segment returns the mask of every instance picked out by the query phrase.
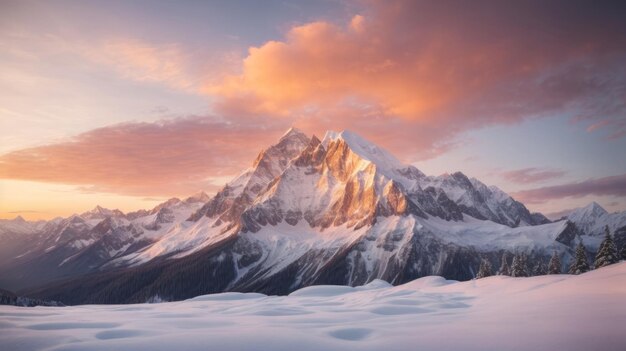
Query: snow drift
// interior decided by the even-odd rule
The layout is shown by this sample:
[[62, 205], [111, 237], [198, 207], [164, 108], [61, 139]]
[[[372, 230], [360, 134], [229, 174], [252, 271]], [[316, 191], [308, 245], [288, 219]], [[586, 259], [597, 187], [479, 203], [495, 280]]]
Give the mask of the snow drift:
[[186, 301], [154, 304], [119, 305], [89, 305], [70, 307], [46, 307], [24, 308], [0, 305], [0, 349], [7, 350], [241, 350], [388, 350], [582, 350], [623, 350], [626, 343], [624, 324], [626, 320], [626, 263], [620, 263], [577, 276], [557, 275], [517, 278], [498, 276], [464, 282], [449, 281], [437, 276], [424, 277], [395, 287], [379, 279], [360, 287], [334, 286], [316, 286], [300, 289], [287, 296], [268, 296], [256, 293], [226, 293], [200, 296]]

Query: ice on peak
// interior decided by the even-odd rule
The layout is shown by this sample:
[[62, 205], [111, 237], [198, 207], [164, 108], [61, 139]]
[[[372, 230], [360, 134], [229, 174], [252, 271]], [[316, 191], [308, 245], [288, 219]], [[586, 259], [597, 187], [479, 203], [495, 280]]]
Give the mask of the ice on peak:
[[497, 202], [502, 202], [512, 198], [512, 197], [498, 187], [494, 185], [490, 185], [492, 186], [488, 186], [488, 188], [492, 193]]
[[168, 207], [180, 203], [181, 201], [180, 199], [176, 197], [173, 197], [163, 202], [155, 207], [156, 208]]
[[599, 213], [604, 214], [608, 213], [602, 206], [597, 203], [597, 202], [594, 201], [592, 202], [583, 209]]
[[281, 137], [280, 140], [294, 136], [298, 136], [299, 137], [303, 136], [308, 138], [304, 132], [294, 127], [290, 127]]
[[88, 218], [99, 218], [109, 216], [121, 216], [125, 215], [121, 211], [117, 209], [113, 210], [98, 205], [93, 208], [93, 209], [82, 214], [81, 215], [81, 216], [85, 216]]
[[186, 203], [195, 202], [206, 202], [211, 199], [210, 198], [209, 195], [204, 192], [205, 191], [201, 191], [197, 193], [190, 196], [184, 200]]
[[406, 168], [406, 166], [390, 153], [386, 150], [367, 140], [355, 133], [348, 130], [345, 130], [340, 132], [331, 131], [327, 131], [322, 143], [322, 144], [326, 149], [331, 141], [343, 140], [349, 147], [352, 151], [362, 158], [375, 164], [380, 169], [388, 171], [394, 171], [400, 169]]
[[594, 201], [584, 207], [578, 209], [571, 213], [568, 217], [570, 218], [581, 218], [590, 216], [596, 218], [604, 215], [608, 213], [604, 208]]

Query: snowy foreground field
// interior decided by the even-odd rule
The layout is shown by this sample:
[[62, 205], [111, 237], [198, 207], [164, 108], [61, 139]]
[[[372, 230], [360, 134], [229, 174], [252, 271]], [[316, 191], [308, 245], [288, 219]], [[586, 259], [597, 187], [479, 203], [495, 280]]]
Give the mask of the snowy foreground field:
[[626, 262], [578, 276], [544, 276], [529, 278], [492, 277], [475, 281], [463, 282], [447, 281], [439, 277], [426, 277], [395, 288], [379, 280], [362, 287], [320, 286], [305, 288], [283, 297], [252, 294], [229, 293], [203, 296], [180, 302], [133, 305], [94, 305], [58, 308], [50, 307], [25, 308], [0, 306], [0, 350], [298, 350], [528, 350], [626, 350]]

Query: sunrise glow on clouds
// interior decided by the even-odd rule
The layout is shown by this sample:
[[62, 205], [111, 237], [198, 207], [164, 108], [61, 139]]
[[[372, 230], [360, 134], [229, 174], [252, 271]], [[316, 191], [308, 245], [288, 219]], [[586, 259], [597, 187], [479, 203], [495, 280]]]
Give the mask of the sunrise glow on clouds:
[[[580, 2], [414, 2], [356, 1], [312, 4], [267, 2], [256, 17], [279, 16], [280, 29], [260, 22], [235, 34], [218, 20], [202, 21], [202, 10], [214, 18], [225, 12], [234, 17], [230, 22], [250, 23], [250, 5], [207, 4], [189, 14], [189, 25], [170, 30], [172, 11], [147, 3], [146, 13], [134, 5], [112, 4], [110, 10], [95, 11], [95, 4], [72, 5], [65, 11], [54, 11], [41, 4], [6, 2], [1, 28], [0, 85], [9, 93], [0, 99], [0, 196], [0, 217], [44, 218], [86, 210], [104, 198], [118, 197], [120, 207], [126, 210], [147, 206], [170, 196], [186, 196], [203, 189], [210, 192], [250, 165], [257, 154], [293, 125], [321, 137], [326, 130], [352, 129], [429, 174], [460, 170], [511, 193], [535, 210], [554, 213], [597, 200], [610, 210], [626, 210], [626, 162], [622, 154], [626, 147], [626, 36], [626, 25], [613, 4], [587, 4]], [[40, 203], [52, 208], [46, 186], [73, 189], [73, 196], [94, 202], [36, 214]], [[38, 189], [30, 205], [17, 200], [21, 188]], [[134, 26], [116, 25], [115, 13], [134, 20]], [[19, 20], [27, 14], [42, 19], [35, 25]], [[87, 26], [82, 15], [95, 15], [93, 26]]]

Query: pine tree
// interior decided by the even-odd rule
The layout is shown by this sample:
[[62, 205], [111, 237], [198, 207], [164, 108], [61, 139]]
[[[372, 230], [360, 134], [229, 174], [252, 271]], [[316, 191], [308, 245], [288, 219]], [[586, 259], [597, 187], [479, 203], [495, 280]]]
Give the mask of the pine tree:
[[626, 242], [622, 248], [621, 253], [621, 260], [626, 260]]
[[559, 256], [555, 250], [549, 262], [548, 270], [548, 274], [561, 274], [562, 270], [562, 266], [561, 261]]
[[547, 269], [544, 263], [543, 259], [539, 258], [537, 263], [533, 269], [532, 275], [535, 276], [546, 275], [547, 273]]
[[505, 251], [502, 256], [501, 263], [501, 265], [498, 271], [498, 275], [503, 275], [510, 276], [511, 272], [507, 259], [508, 259], [507, 254]]
[[531, 276], [531, 271], [529, 267], [528, 260], [528, 256], [524, 253], [521, 254], [522, 266], [523, 270], [527, 277]]
[[596, 269], [602, 267], [607, 266], [611, 264], [618, 263], [619, 259], [617, 255], [617, 249], [614, 243], [607, 225], [605, 228], [605, 237], [600, 246], [597, 253], [595, 258], [594, 265]]
[[511, 270], [511, 276], [514, 277], [529, 277], [527, 265], [526, 255], [522, 253], [523, 254], [516, 255], [514, 256], [512, 265]]
[[576, 249], [574, 260], [571, 265], [569, 270], [569, 274], [579, 274], [584, 273], [590, 270], [587, 260], [587, 256], [582, 241], [580, 241]]
[[478, 279], [488, 277], [492, 275], [492, 267], [491, 263], [487, 260], [482, 258], [481, 262], [478, 273], [477, 272], [476, 279]]

